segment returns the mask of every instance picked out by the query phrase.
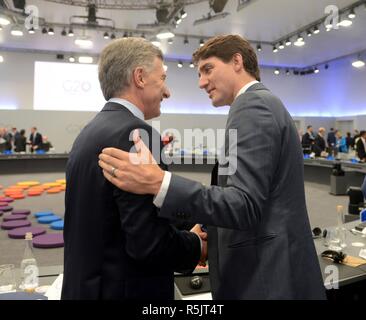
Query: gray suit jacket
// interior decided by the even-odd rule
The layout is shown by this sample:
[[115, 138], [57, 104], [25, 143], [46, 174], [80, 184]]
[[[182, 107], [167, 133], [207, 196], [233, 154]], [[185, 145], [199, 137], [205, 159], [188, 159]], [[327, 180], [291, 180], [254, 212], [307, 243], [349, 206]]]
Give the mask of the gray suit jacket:
[[[229, 168], [238, 168], [232, 175], [218, 175], [218, 186], [205, 187], [201, 184], [173, 174], [168, 192], [160, 212], [161, 217], [205, 224], [209, 226], [208, 235], [210, 276], [213, 299], [325, 299], [325, 292], [319, 265], [312, 237], [305, 201], [303, 173], [303, 157], [296, 129], [292, 119], [280, 100], [260, 83], [252, 86], [235, 100], [229, 111], [226, 129], [225, 153], [229, 156]], [[235, 141], [229, 143], [229, 129], [237, 129], [237, 158], [235, 154]]]

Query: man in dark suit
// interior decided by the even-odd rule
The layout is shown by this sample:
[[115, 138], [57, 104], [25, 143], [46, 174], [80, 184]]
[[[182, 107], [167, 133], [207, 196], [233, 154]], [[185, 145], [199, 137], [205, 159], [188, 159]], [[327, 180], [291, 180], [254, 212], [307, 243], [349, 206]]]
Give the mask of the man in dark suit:
[[356, 149], [357, 155], [360, 160], [360, 161], [365, 162], [366, 160], [366, 131], [361, 131], [360, 133], [360, 137], [357, 141], [356, 145]]
[[325, 132], [325, 128], [321, 127], [318, 129], [318, 133], [316, 137], [315, 136], [314, 144], [312, 149], [316, 156], [320, 157], [322, 153], [325, 152], [326, 148], [326, 143], [324, 138]]
[[[102, 172], [98, 166], [98, 155], [104, 147], [111, 145], [124, 150], [134, 150], [131, 136], [138, 127], [146, 143], [153, 151], [154, 156], [159, 160], [161, 141], [159, 134], [144, 121], [160, 115], [160, 103], [164, 98], [168, 98], [170, 94], [165, 82], [166, 75], [162, 63], [162, 52], [148, 41], [141, 38], [118, 39], [105, 48], [101, 55], [99, 65], [99, 79], [104, 97], [108, 101], [102, 110], [81, 132], [75, 141], [68, 160], [66, 174], [67, 186], [65, 200], [65, 217], [64, 238], [65, 242], [62, 299], [174, 299], [174, 271], [188, 272], [193, 270], [199, 261], [201, 254], [201, 241], [197, 233], [177, 230], [167, 219], [159, 217], [151, 195], [142, 196], [121, 191], [104, 178]], [[202, 240], [202, 251], [205, 255], [206, 245]], [[162, 165], [162, 169], [166, 170], [166, 166]]]
[[[106, 178], [120, 188], [135, 193], [156, 195], [155, 203], [160, 209], [159, 216], [176, 220], [197, 222], [208, 226], [209, 263], [212, 294], [214, 299], [325, 299], [325, 292], [306, 209], [303, 174], [303, 158], [296, 128], [291, 117], [281, 102], [260, 81], [257, 57], [249, 42], [238, 36], [230, 35], [211, 38], [193, 55], [199, 71], [199, 86], [207, 92], [214, 106], [231, 105], [226, 126], [225, 154], [228, 158], [228, 169], [221, 160], [218, 170], [218, 186], [206, 187], [200, 183], [163, 171], [154, 164], [132, 164], [129, 160], [130, 155], [122, 150], [107, 147], [100, 156], [100, 165]], [[137, 138], [136, 145], [140, 151], [137, 155], [145, 155], [149, 152], [141, 140]], [[117, 168], [115, 176], [110, 175], [111, 166]]]
[[31, 152], [33, 152], [38, 149], [39, 149], [42, 144], [42, 135], [38, 132], [36, 127], [32, 127], [31, 129], [31, 133], [29, 139], [29, 143], [31, 147], [30, 148]]
[[307, 131], [303, 136], [301, 141], [304, 152], [309, 153], [310, 153], [314, 144], [315, 138], [313, 135], [313, 127], [310, 125], [307, 126]]

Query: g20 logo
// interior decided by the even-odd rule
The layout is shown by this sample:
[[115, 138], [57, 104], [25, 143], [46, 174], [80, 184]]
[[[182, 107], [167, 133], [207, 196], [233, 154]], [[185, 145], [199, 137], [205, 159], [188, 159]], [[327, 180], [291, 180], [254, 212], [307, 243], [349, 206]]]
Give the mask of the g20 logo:
[[91, 83], [89, 81], [71, 80], [65, 80], [62, 85], [65, 92], [71, 94], [82, 94], [90, 92], [90, 91], [92, 87]]

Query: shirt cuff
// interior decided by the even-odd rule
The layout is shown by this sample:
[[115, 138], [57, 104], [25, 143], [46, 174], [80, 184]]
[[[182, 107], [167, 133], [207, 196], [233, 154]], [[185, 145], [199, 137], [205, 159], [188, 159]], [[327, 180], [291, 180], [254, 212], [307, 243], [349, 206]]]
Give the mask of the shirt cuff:
[[154, 198], [153, 203], [156, 207], [161, 208], [163, 204], [169, 187], [171, 179], [171, 172], [165, 171], [164, 173], [164, 177], [159, 191], [157, 195]]

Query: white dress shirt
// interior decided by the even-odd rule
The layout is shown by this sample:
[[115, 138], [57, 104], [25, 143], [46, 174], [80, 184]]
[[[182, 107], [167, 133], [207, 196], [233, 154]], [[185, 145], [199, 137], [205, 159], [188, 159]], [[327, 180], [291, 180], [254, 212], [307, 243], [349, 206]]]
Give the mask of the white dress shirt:
[[136, 106], [127, 100], [119, 98], [112, 98], [107, 101], [109, 102], [116, 103], [121, 105], [125, 107], [138, 118], [142, 120], [144, 120], [144, 115], [142, 111]]
[[[165, 171], [164, 173], [164, 177], [160, 188], [158, 193], [154, 199], [153, 203], [156, 207], [161, 208], [165, 199], [170, 183], [171, 179], [171, 172]], [[234, 100], [239, 96], [244, 93], [248, 90], [248, 88], [257, 83], [259, 82], [255, 80], [248, 83], [240, 89], [236, 96]]]

